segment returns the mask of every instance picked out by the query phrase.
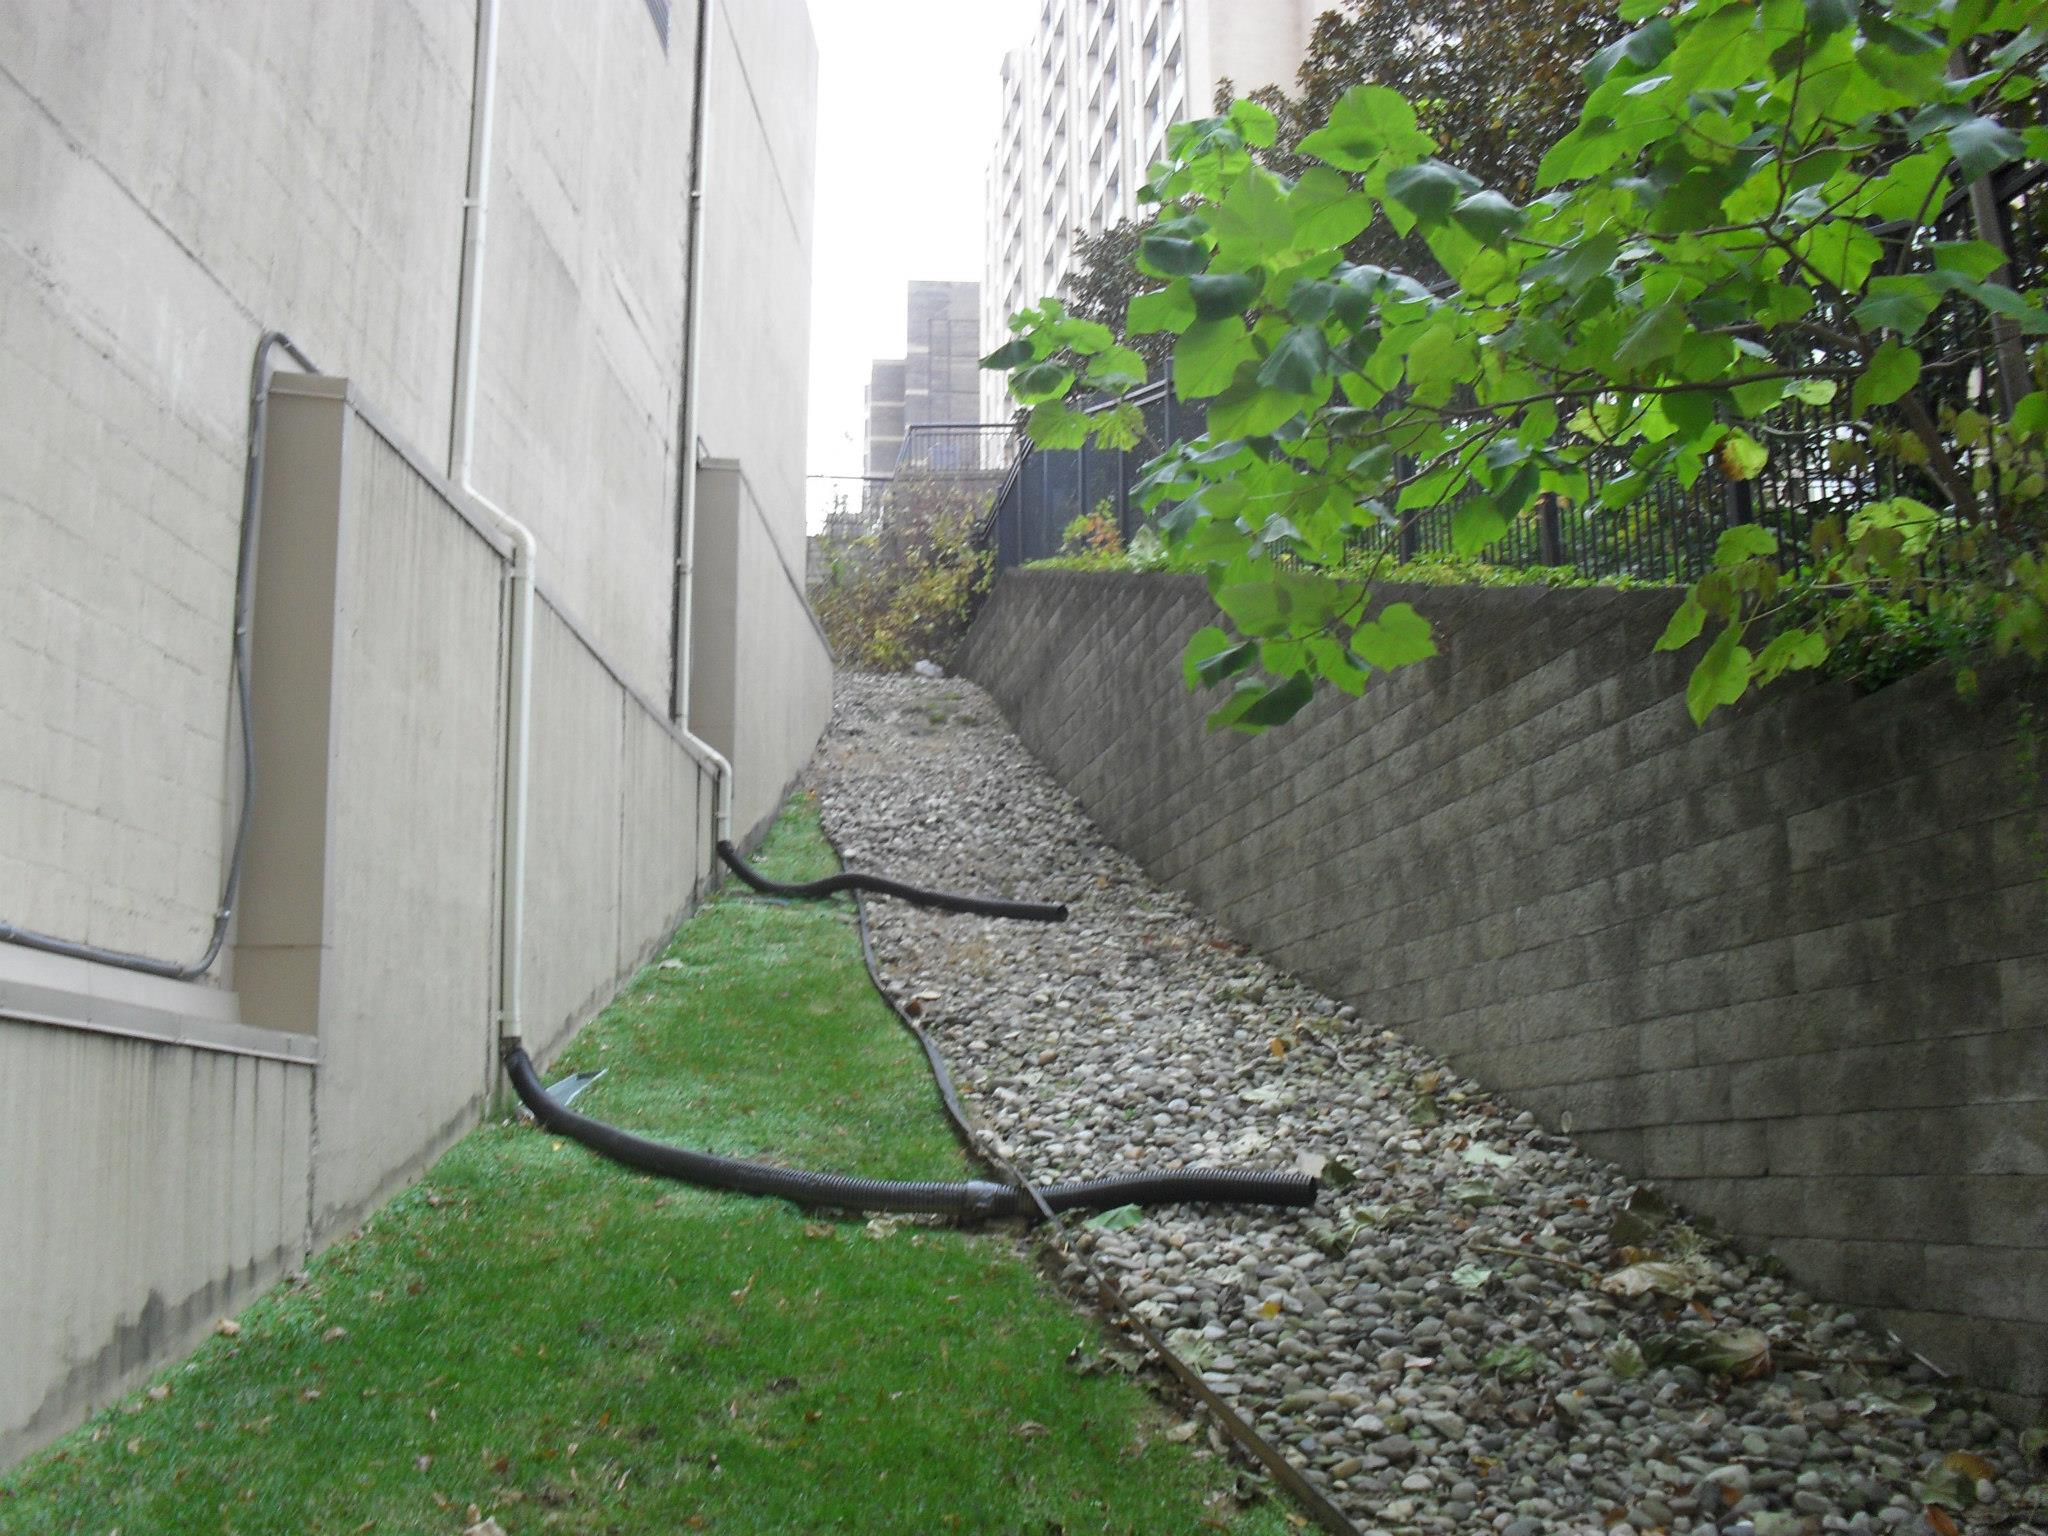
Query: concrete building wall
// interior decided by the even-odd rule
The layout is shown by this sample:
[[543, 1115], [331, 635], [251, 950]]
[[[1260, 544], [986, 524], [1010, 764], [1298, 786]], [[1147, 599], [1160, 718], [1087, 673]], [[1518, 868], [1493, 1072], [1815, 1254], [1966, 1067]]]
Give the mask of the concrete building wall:
[[871, 476], [892, 474], [902, 445], [905, 422], [905, 361], [900, 359], [877, 359], [872, 364], [865, 398], [866, 442], [863, 472]]
[[756, 488], [780, 557], [800, 570], [804, 555], [804, 503], [815, 176], [817, 57], [804, 0], [716, 0], [711, 101], [713, 120], [707, 176], [706, 294], [702, 412], [698, 428], [703, 456], [740, 460]]
[[904, 425], [972, 422], [979, 418], [979, 287], [977, 283], [911, 279], [907, 288], [904, 376]]
[[[35, 1447], [126, 1386], [379, 1201], [476, 1120], [494, 1087], [510, 645], [506, 538], [447, 481], [477, 8], [466, 0], [141, 7], [61, 0], [0, 11], [0, 453], [0, 922], [184, 962], [205, 948], [241, 798], [229, 661], [252, 349], [266, 328], [285, 328], [331, 376], [276, 379], [253, 636], [259, 762], [248, 878], [226, 953], [200, 982], [176, 982], [0, 943], [0, 1158], [21, 1176], [1, 1181], [0, 1462]], [[666, 52], [644, 5], [503, 6], [475, 468], [478, 484], [540, 537], [523, 1013], [542, 1058], [674, 929], [711, 876], [712, 784], [667, 715], [686, 261], [693, 38], [682, 14]], [[821, 727], [830, 660], [783, 577], [800, 554], [815, 57], [801, 0], [723, 6], [711, 62], [718, 213], [707, 222], [704, 440], [737, 456], [758, 491], [754, 530], [735, 556], [725, 664], [751, 688], [749, 815], [789, 781]]]
[[1368, 1024], [1399, 1029], [1628, 1169], [1652, 1177], [1746, 1244], [1771, 1248], [1815, 1291], [1883, 1314], [1910, 1343], [2028, 1413], [2048, 1391], [2048, 889], [2036, 840], [2044, 811], [2018, 709], [2044, 704], [2039, 680], [1992, 675], [1974, 702], [1932, 674], [1860, 698], [1842, 684], [1785, 688], [1696, 730], [1682, 704], [1687, 659], [1652, 653], [1673, 595], [1592, 590], [1387, 589], [1432, 615], [1442, 655], [1373, 684], [1360, 700], [1324, 696], [1287, 727], [1256, 738], [1204, 730], [1208, 700], [1183, 688], [1176, 657], [1188, 634], [1213, 617], [1203, 586], [1190, 578], [1010, 572], [994, 592], [959, 659], [1112, 839], [1275, 960], [1357, 1006]]

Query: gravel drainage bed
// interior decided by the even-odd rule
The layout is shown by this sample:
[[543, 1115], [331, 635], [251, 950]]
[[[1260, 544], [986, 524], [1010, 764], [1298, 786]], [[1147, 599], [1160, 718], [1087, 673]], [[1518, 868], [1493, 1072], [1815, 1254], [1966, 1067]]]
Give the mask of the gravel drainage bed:
[[849, 864], [943, 887], [1069, 902], [1064, 926], [936, 915], [884, 900], [869, 907], [881, 975], [945, 1052], [971, 1111], [1028, 1177], [1045, 1181], [1194, 1165], [1299, 1167], [1329, 1182], [1313, 1212], [1171, 1208], [1107, 1213], [1074, 1232], [1178, 1352], [1363, 1529], [1429, 1532], [1725, 1533], [2043, 1531], [2042, 1492], [2010, 1430], [1889, 1337], [1780, 1279], [1771, 1261], [1740, 1256], [1634, 1182], [1406, 1041], [1276, 971], [1101, 840], [1078, 807], [1010, 733], [989, 698], [964, 681], [843, 675], [817, 777], [825, 822]]

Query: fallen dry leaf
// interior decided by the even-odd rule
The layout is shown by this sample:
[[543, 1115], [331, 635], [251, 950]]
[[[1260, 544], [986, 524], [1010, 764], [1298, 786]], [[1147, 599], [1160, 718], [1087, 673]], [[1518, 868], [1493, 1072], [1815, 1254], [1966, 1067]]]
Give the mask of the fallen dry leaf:
[[1026, 1420], [1018, 1425], [1012, 1433], [1022, 1438], [1034, 1438], [1047, 1435], [1049, 1431], [1044, 1425], [1036, 1421]]
[[218, 1335], [231, 1338], [239, 1335], [242, 1331], [241, 1324], [231, 1319], [223, 1318], [217, 1322], [214, 1330]]
[[339, 1324], [326, 1330], [322, 1336], [323, 1342], [331, 1342], [347, 1337], [347, 1329]]
[[1973, 1453], [1959, 1451], [1948, 1454], [1943, 1464], [1974, 1481], [1996, 1480], [1996, 1469], [1986, 1459]]

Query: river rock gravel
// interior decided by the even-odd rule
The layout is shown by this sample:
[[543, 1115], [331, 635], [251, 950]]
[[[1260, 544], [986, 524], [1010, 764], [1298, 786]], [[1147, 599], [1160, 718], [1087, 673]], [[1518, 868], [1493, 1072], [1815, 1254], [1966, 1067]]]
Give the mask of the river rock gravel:
[[883, 981], [935, 1036], [973, 1113], [1029, 1178], [1048, 1181], [1199, 1165], [1319, 1170], [1327, 1185], [1312, 1212], [1172, 1206], [1072, 1232], [1181, 1354], [1366, 1531], [1792, 1536], [1802, 1532], [2043, 1531], [2042, 1489], [2011, 1431], [1880, 1330], [1791, 1286], [1767, 1257], [1744, 1258], [1629, 1179], [1401, 1037], [1278, 972], [1103, 841], [1076, 804], [1018, 742], [986, 695], [961, 680], [843, 675], [814, 777], [826, 825], [849, 865], [943, 887], [1069, 902], [1069, 922], [1045, 926], [939, 914], [880, 899], [868, 908]]

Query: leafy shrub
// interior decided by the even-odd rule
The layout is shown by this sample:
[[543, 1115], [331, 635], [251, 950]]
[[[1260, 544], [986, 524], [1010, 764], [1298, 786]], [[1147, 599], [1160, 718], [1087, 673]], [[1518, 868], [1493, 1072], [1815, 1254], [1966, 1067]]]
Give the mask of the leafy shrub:
[[975, 598], [988, 587], [991, 555], [975, 546], [975, 531], [986, 508], [986, 490], [977, 484], [930, 475], [900, 476], [888, 485], [866, 530], [854, 537], [829, 541], [824, 550], [826, 573], [812, 586], [811, 599], [837, 659], [843, 664], [880, 671], [904, 671], [921, 658], [949, 662], [971, 618]]

